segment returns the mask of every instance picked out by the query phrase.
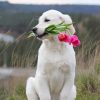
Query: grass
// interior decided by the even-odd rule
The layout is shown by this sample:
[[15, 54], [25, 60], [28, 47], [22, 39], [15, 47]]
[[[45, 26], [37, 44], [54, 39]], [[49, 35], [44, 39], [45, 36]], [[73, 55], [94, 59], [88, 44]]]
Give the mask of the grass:
[[21, 85], [18, 85], [15, 89], [13, 95], [9, 96], [8, 96], [6, 100], [28, 100], [26, 99], [25, 90], [25, 86]]
[[[25, 83], [24, 85], [25, 81], [26, 80], [22, 81], [24, 79], [16, 80], [16, 81], [12, 79], [13, 80], [3, 82], [8, 84], [4, 84], [4, 85], [0, 87], [0, 100], [28, 100], [26, 99], [25, 88]], [[17, 83], [18, 80], [18, 85]]]
[[100, 94], [99, 96], [100, 92], [100, 82], [97, 74], [91, 71], [92, 72], [86, 72], [88, 71], [80, 73], [77, 77], [77, 81], [76, 82], [78, 94], [77, 95], [77, 99], [75, 100], [100, 100]]
[[[83, 68], [77, 69], [76, 81], [75, 85], [76, 83], [77, 89], [77, 96], [76, 100], [100, 100], [100, 62], [99, 64], [95, 64], [95, 66], [94, 67], [90, 67], [86, 69]], [[7, 87], [1, 87], [0, 90], [0, 100], [27, 100], [25, 92], [25, 83], [26, 79], [23, 80], [25, 81], [21, 81], [21, 79], [18, 83], [17, 81], [12, 82], [14, 86], [12, 88], [12, 84], [11, 86], [6, 88]]]
[[87, 60], [83, 60], [84, 58], [82, 52], [81, 52], [77, 54], [78, 64], [77, 70], [76, 74], [77, 72], [76, 78], [77, 92], [77, 96], [76, 100], [100, 100], [100, 51], [99, 53], [100, 48], [96, 48], [94, 53], [89, 55], [88, 59]]
[[[96, 70], [93, 72], [89, 70], [83, 70], [85, 71], [78, 72], [78, 74], [76, 78], [77, 93], [77, 97], [76, 100], [100, 100], [100, 94], [99, 96], [100, 92], [100, 84], [99, 80], [100, 81], [98, 73], [98, 71]], [[8, 88], [2, 87], [0, 89], [0, 100], [27, 100], [25, 93], [25, 87], [24, 82], [26, 81], [22, 82], [20, 80], [20, 84], [19, 82], [15, 87], [10, 88], [13, 90], [9, 90]]]

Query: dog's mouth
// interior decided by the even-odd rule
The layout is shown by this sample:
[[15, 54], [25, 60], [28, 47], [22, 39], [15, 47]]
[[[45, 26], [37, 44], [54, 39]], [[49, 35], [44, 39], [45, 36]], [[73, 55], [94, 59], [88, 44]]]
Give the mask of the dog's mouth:
[[44, 32], [44, 33], [40, 35], [36, 34], [34, 35], [38, 38], [41, 38], [47, 35], [49, 33]]

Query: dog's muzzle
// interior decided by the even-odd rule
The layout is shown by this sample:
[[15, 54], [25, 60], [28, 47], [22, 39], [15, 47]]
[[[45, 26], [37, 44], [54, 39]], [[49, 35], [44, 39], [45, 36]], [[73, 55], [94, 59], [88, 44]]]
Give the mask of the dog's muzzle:
[[41, 35], [37, 34], [37, 28], [35, 26], [32, 30], [32, 31], [35, 35], [36, 37], [41, 38], [46, 35], [49, 34], [45, 32], [42, 34]]

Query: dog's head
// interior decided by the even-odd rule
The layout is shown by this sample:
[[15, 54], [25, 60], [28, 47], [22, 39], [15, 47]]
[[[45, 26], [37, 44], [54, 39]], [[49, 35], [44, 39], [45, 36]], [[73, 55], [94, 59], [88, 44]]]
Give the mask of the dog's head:
[[[32, 31], [33, 31], [38, 38], [45, 39], [50, 39], [48, 38], [55, 36], [50, 34], [45, 33], [45, 30], [49, 25], [56, 24], [54, 25], [59, 24], [62, 22], [65, 22], [67, 24], [71, 24], [72, 22], [72, 20], [70, 16], [68, 15], [63, 14], [60, 12], [56, 10], [50, 10], [45, 12], [41, 15], [43, 16], [40, 16], [38, 23], [33, 29]], [[73, 35], [75, 32], [75, 30], [72, 24], [69, 28], [71, 29], [69, 30]]]

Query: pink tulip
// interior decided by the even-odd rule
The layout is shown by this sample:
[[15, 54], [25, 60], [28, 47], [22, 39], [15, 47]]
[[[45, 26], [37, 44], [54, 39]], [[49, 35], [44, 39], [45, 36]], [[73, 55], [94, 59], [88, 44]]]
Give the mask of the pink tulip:
[[58, 35], [58, 39], [62, 42], [69, 42], [70, 40], [69, 41], [70, 37], [70, 36], [65, 33], [59, 33]]
[[71, 36], [65, 33], [59, 33], [58, 36], [59, 41], [69, 43], [71, 46], [71, 44], [75, 47], [79, 46], [80, 45], [80, 41], [77, 36], [78, 35], [73, 35]]
[[70, 44], [71, 44], [75, 47], [79, 46], [80, 45], [80, 41], [76, 35], [72, 35], [70, 38]]

